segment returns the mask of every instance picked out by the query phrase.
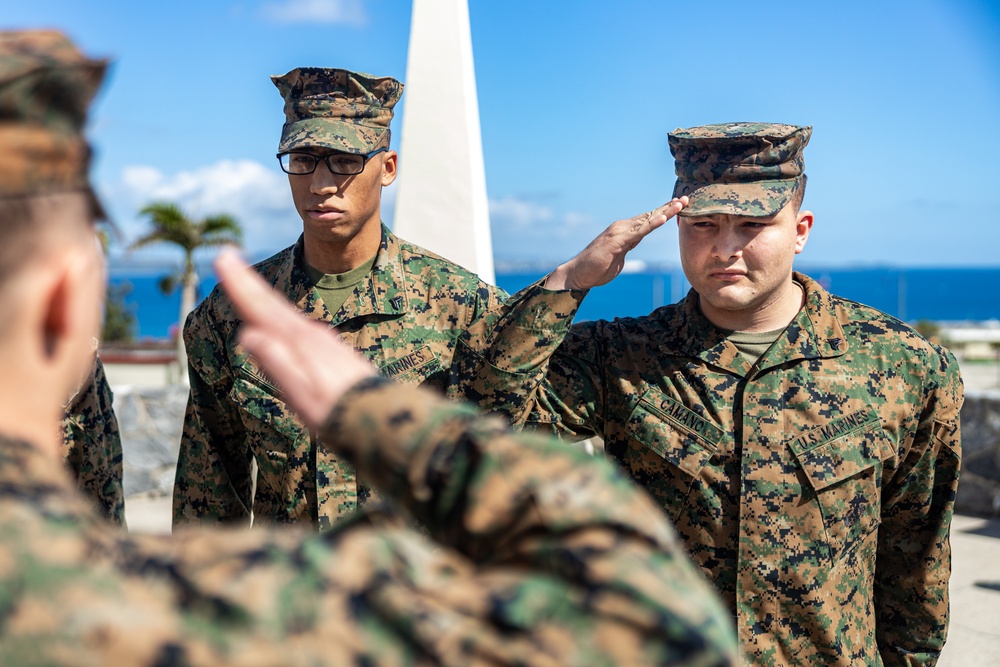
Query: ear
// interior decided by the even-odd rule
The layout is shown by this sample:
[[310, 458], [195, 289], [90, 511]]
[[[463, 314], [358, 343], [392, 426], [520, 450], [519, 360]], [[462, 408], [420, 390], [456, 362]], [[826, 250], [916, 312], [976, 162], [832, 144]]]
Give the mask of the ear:
[[390, 150], [385, 153], [382, 162], [381, 178], [380, 182], [383, 187], [387, 186], [393, 183], [397, 177], [398, 159], [398, 155], [396, 151]]
[[59, 357], [65, 356], [67, 345], [72, 341], [74, 288], [66, 271], [61, 271], [45, 293], [40, 304], [43, 316], [41, 322], [41, 335], [43, 342], [43, 349], [46, 360], [55, 363]]
[[808, 210], [800, 210], [797, 215], [796, 224], [796, 232], [795, 253], [798, 254], [802, 252], [807, 242], [814, 220], [814, 216], [812, 212]]
[[102, 280], [101, 268], [82, 252], [66, 252], [59, 260], [52, 263], [51, 281], [40, 294], [40, 335], [43, 346], [44, 361], [56, 368], [74, 381], [78, 381], [90, 361], [90, 352], [101, 321], [101, 297], [98, 287]]

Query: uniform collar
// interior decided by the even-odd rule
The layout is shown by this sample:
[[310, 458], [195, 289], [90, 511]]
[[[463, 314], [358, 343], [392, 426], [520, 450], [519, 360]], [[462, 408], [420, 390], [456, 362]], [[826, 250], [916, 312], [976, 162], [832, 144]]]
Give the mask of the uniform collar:
[[275, 280], [275, 288], [286, 295], [307, 317], [334, 325], [354, 317], [373, 314], [395, 315], [407, 312], [410, 306], [405, 270], [400, 241], [383, 225], [380, 245], [372, 272], [359, 283], [353, 295], [349, 297], [336, 317], [328, 311], [318, 292], [311, 283], [304, 269], [303, 240], [302, 235], [283, 259]]
[[[793, 272], [793, 279], [804, 287], [806, 297], [803, 307], [781, 336], [760, 361], [760, 367], [771, 366], [791, 360], [836, 357], [845, 353], [849, 346], [831, 295], [816, 282], [804, 274]], [[750, 371], [751, 367], [739, 353], [736, 347], [726, 339], [726, 332], [713, 325], [702, 313], [698, 304], [698, 294], [692, 289], [676, 308], [670, 309], [663, 323], [666, 330], [660, 348], [668, 354], [680, 354], [701, 359], [706, 362], [742, 375]]]
[[774, 354], [781, 352], [777, 362], [799, 358], [830, 358], [844, 355], [849, 348], [849, 343], [844, 333], [838, 306], [834, 303], [832, 295], [819, 284], [804, 274], [793, 272], [793, 279], [804, 287], [806, 295], [805, 304], [773, 349], [768, 352], [767, 357], [774, 360]]

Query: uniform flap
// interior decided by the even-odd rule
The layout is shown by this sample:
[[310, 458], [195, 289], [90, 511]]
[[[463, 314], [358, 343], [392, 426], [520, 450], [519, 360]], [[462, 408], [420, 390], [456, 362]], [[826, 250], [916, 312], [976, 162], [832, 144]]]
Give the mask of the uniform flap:
[[643, 394], [628, 420], [627, 425], [632, 436], [679, 469], [696, 477], [714, 454], [719, 451], [719, 443], [724, 433], [717, 426], [656, 389], [649, 389]]
[[300, 420], [285, 403], [281, 394], [268, 383], [265, 378], [254, 376], [244, 365], [235, 376], [232, 389], [229, 396], [240, 411], [270, 426], [279, 434], [290, 440], [296, 440], [307, 430]]
[[892, 447], [877, 415], [868, 408], [850, 414], [807, 432], [792, 441], [789, 446], [813, 488], [817, 492], [869, 469], [892, 454]]

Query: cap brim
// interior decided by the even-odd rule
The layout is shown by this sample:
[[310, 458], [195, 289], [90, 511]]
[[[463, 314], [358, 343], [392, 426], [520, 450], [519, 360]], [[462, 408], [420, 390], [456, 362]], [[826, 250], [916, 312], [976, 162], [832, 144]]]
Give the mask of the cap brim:
[[373, 128], [353, 123], [346, 123], [317, 118], [310, 118], [284, 124], [278, 152], [285, 152], [301, 148], [323, 148], [357, 154], [366, 154], [380, 147], [386, 128]]
[[678, 181], [674, 190], [673, 197], [688, 196], [689, 204], [678, 214], [685, 217], [724, 214], [751, 217], [768, 217], [776, 214], [791, 200], [797, 189], [800, 178], [753, 182], [749, 183], [729, 183], [695, 184]]

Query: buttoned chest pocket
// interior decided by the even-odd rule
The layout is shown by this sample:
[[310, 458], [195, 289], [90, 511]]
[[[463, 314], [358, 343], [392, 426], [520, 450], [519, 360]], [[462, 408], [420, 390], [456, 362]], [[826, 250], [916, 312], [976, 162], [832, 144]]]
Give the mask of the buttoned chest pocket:
[[857, 545], [878, 528], [881, 522], [882, 461], [893, 454], [891, 442], [883, 430], [876, 414], [869, 411], [859, 411], [810, 432], [792, 442], [790, 446], [813, 493], [823, 522], [830, 558], [836, 560], [851, 553]]
[[229, 397], [238, 410], [245, 429], [247, 444], [257, 461], [259, 477], [269, 486], [276, 489], [280, 487], [290, 457], [294, 458], [296, 441], [308, 435], [302, 423], [286, 404], [280, 391], [269, 379], [246, 366], [242, 366], [237, 371]]
[[721, 430], [696, 413], [657, 390], [648, 390], [641, 398], [628, 419], [627, 427], [631, 443], [621, 455], [621, 462], [633, 478], [660, 502], [668, 516], [675, 522], [690, 502], [689, 498], [698, 483], [703, 470], [718, 451], [718, 444], [722, 435]]

